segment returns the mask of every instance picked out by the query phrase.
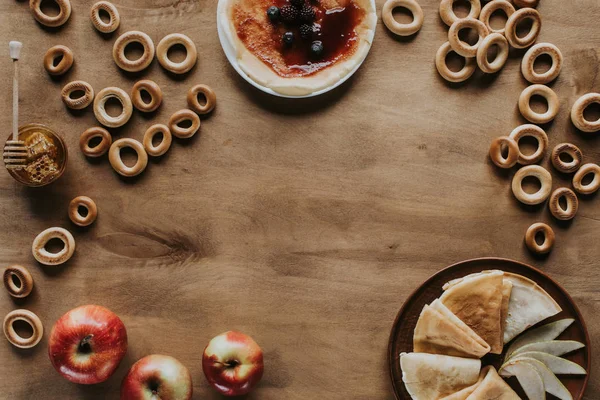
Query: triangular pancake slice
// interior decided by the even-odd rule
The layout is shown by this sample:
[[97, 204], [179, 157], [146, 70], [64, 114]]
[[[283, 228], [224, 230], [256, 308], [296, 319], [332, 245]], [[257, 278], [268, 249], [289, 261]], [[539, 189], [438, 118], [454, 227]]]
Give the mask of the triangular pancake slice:
[[480, 373], [478, 381], [472, 385], [461, 390], [451, 395], [442, 398], [439, 400], [466, 400], [477, 388], [481, 382], [482, 382], [486, 375], [487, 370], [484, 368]]
[[434, 309], [439, 312], [447, 318], [451, 320], [453, 323], [474, 340], [486, 350], [486, 355], [491, 349], [488, 343], [478, 335], [467, 325], [453, 313], [445, 306], [441, 302], [438, 298], [432, 302], [430, 306]]
[[452, 356], [472, 358], [480, 358], [489, 352], [489, 346], [483, 346], [470, 335], [469, 335], [445, 316], [428, 305], [425, 305], [420, 316], [415, 329], [413, 339], [413, 344], [414, 352], [447, 355]]
[[488, 366], [482, 370], [483, 380], [478, 384], [476, 388], [465, 400], [520, 400], [520, 398], [514, 391], [498, 374], [494, 367]]
[[508, 315], [508, 309], [510, 301], [510, 297], [512, 292], [512, 283], [507, 279], [503, 279], [502, 297], [501, 314], [501, 327], [500, 338], [504, 344], [504, 333], [506, 326], [506, 322]]
[[507, 343], [524, 331], [534, 325], [562, 311], [561, 307], [555, 301], [548, 293], [533, 281], [520, 275], [509, 273], [505, 273], [505, 279], [511, 282], [513, 286], [510, 299], [504, 332], [503, 342]]
[[458, 280], [452, 281], [445, 285], [446, 290], [439, 299], [447, 308], [472, 329], [484, 340], [490, 345], [492, 354], [502, 354], [503, 342], [500, 335], [501, 331], [501, 316], [503, 277], [504, 273], [500, 271], [484, 271], [483, 273], [473, 274]]
[[474, 384], [478, 379], [481, 367], [481, 361], [477, 359], [472, 359], [422, 353], [401, 353], [400, 358], [402, 373], [402, 379], [408, 392], [413, 400], [429, 400], [442, 398]]

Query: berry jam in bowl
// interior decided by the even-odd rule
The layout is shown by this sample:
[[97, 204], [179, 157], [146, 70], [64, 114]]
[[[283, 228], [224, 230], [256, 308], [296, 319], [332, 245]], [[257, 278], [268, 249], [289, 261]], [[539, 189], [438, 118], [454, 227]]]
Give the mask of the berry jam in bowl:
[[362, 64], [370, 49], [374, 34], [376, 19], [374, 0], [220, 0], [217, 15], [218, 32], [222, 47], [233, 68], [249, 83], [262, 91], [279, 97], [294, 98], [314, 97], [334, 89], [350, 78]]

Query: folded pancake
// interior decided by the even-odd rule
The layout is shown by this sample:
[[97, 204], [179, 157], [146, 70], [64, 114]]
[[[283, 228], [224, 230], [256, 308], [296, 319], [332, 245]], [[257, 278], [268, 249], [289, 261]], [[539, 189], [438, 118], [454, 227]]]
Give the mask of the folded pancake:
[[467, 325], [453, 313], [444, 305], [443, 305], [439, 299], [437, 299], [432, 302], [430, 306], [437, 311], [449, 319], [459, 328], [464, 332], [483, 348], [484, 348], [487, 355], [491, 349], [489, 344], [478, 335]]
[[454, 321], [427, 304], [423, 309], [414, 331], [413, 342], [414, 352], [421, 353], [437, 354], [470, 358], [480, 358], [489, 352], [489, 345], [481, 343], [482, 339], [477, 340], [477, 335], [469, 328], [465, 325], [468, 331], [461, 326], [454, 323]]
[[500, 271], [485, 271], [483, 273], [473, 274], [444, 285], [445, 291], [439, 299], [445, 306], [491, 346], [491, 354], [502, 354], [503, 342], [501, 338], [501, 318], [503, 278], [504, 273]]
[[507, 279], [503, 279], [502, 297], [501, 314], [501, 329], [500, 336], [503, 343], [504, 343], [504, 333], [506, 326], [506, 322], [508, 315], [508, 309], [511, 295], [512, 291], [512, 283]]
[[455, 285], [461, 282], [467, 278], [473, 278], [493, 273], [502, 272], [504, 271], [496, 270], [485, 270], [480, 272], [467, 275], [460, 278], [457, 278], [449, 281], [443, 285], [443, 290], [446, 290]]
[[562, 311], [560, 307], [548, 293], [533, 281], [520, 275], [509, 273], [505, 273], [505, 279], [512, 283], [512, 288], [504, 332], [503, 342], [507, 343], [524, 331], [534, 325]]
[[403, 353], [399, 356], [402, 370], [402, 379], [408, 392], [413, 400], [432, 400], [445, 397], [474, 384], [478, 379], [481, 367], [480, 360], [422, 353]]
[[485, 376], [482, 381], [478, 384], [476, 388], [465, 400], [520, 400], [520, 398], [514, 391], [498, 374], [494, 367], [488, 366], [483, 369], [482, 372]]
[[478, 381], [472, 385], [461, 390], [451, 395], [442, 398], [439, 400], [466, 400], [477, 388], [486, 376], [487, 370], [484, 368], [480, 373]]

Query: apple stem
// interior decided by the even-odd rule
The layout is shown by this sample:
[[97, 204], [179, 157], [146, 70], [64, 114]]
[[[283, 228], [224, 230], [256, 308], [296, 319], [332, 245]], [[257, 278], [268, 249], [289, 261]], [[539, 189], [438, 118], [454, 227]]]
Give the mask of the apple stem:
[[240, 364], [241, 363], [237, 360], [231, 360], [223, 363], [223, 365], [227, 368], [235, 368], [236, 366]]
[[90, 343], [94, 335], [90, 334], [81, 340], [81, 341], [79, 345], [79, 351], [83, 353], [87, 353], [91, 352], [91, 345]]

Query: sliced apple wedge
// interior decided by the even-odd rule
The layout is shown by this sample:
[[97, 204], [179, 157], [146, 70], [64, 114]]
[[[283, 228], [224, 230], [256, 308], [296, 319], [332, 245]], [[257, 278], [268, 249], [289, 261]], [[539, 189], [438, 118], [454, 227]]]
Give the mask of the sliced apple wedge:
[[571, 394], [568, 390], [562, 383], [555, 374], [550, 371], [546, 365], [539, 361], [532, 359], [525, 360], [518, 360], [514, 363], [524, 363], [530, 365], [537, 370], [541, 377], [545, 387], [545, 391], [555, 396], [561, 400], [574, 400]]
[[522, 353], [534, 351], [537, 352], [541, 352], [557, 356], [561, 356], [584, 347], [584, 344], [576, 341], [566, 340], [553, 340], [551, 341], [547, 341], [528, 344], [517, 349], [510, 355], [510, 359], [517, 357]]
[[505, 376], [516, 376], [519, 383], [525, 392], [529, 400], [544, 400], [546, 399], [544, 382], [540, 374], [535, 367], [525, 362], [516, 360], [510, 362], [501, 368], [500, 375]]
[[554, 340], [574, 322], [574, 319], [563, 319], [542, 326], [525, 333], [516, 339], [509, 347], [506, 353], [506, 358], [508, 359], [512, 353], [521, 347], [532, 343], [548, 341]]
[[[533, 359], [541, 362], [547, 366], [554, 374], [573, 375], [585, 375], [587, 374], [586, 370], [574, 362], [542, 352], [527, 352], [521, 354], [503, 365], [500, 369], [506, 371], [504, 367], [518, 360], [524, 360]], [[501, 373], [502, 376], [513, 376], [510, 374], [508, 375]]]

